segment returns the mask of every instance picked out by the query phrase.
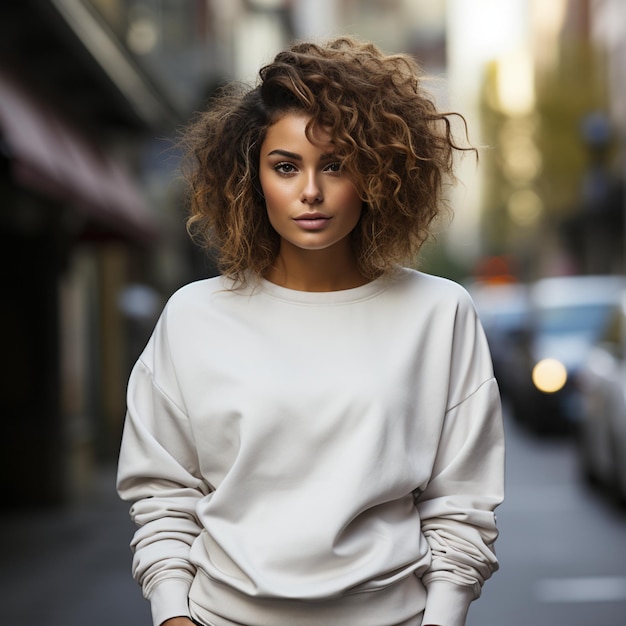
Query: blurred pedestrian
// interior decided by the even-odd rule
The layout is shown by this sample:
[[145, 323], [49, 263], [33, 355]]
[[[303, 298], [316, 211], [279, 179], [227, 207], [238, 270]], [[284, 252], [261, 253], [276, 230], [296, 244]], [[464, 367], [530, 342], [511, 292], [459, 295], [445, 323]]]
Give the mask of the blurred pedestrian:
[[342, 37], [327, 44], [295, 43], [262, 69], [257, 87], [225, 89], [189, 126], [185, 139], [192, 166], [186, 171], [191, 191], [190, 233], [218, 251], [222, 276], [189, 284], [172, 296], [130, 378], [127, 415], [119, 463], [118, 488], [139, 528], [132, 542], [134, 575], [151, 603], [154, 625], [340, 626], [463, 625], [469, 605], [498, 564], [493, 549], [497, 534], [494, 513], [503, 493], [503, 437], [499, 397], [483, 332], [468, 294], [458, 284], [408, 268], [442, 209], [442, 185], [453, 178], [453, 155], [470, 147], [456, 143], [448, 115], [437, 110], [414, 61], [406, 55], [385, 55], [373, 45]]

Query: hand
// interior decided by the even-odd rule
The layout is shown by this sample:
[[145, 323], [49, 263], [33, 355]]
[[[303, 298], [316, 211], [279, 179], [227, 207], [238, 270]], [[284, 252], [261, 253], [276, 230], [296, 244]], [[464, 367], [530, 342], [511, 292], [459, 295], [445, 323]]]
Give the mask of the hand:
[[195, 626], [194, 622], [192, 622], [189, 618], [180, 616], [182, 617], [176, 617], [168, 619], [161, 624], [161, 626]]

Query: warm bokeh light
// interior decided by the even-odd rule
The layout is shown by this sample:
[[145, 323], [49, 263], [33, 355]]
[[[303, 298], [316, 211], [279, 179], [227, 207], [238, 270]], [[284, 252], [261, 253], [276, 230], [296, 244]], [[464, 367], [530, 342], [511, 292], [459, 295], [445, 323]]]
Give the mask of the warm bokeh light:
[[532, 380], [536, 387], [541, 391], [547, 393], [553, 393], [558, 391], [563, 388], [567, 380], [567, 371], [564, 365], [558, 360], [551, 358], [547, 358], [538, 362], [533, 369], [532, 374]]
[[505, 53], [499, 61], [497, 67], [497, 79], [496, 84], [498, 103], [501, 111], [511, 116], [522, 116], [530, 114], [535, 106], [534, 74], [531, 53], [524, 45]]

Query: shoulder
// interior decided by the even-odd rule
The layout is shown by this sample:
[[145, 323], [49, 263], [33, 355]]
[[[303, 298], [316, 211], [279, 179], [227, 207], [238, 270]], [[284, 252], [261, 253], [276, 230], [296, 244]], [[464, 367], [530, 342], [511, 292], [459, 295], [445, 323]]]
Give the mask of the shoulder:
[[227, 294], [230, 288], [226, 281], [219, 276], [188, 283], [176, 290], [167, 300], [157, 322], [155, 330], [157, 335], [161, 333], [168, 335], [178, 330], [184, 331], [186, 328], [189, 332], [198, 324], [202, 323], [216, 306], [215, 301], [220, 299], [220, 294]]
[[207, 304], [217, 296], [232, 291], [231, 286], [225, 278], [221, 276], [217, 276], [211, 278], [195, 281], [182, 286], [171, 295], [166, 304], [165, 311], [168, 315], [177, 314], [192, 310]]
[[473, 301], [468, 291], [461, 284], [449, 279], [408, 268], [399, 268], [390, 279], [392, 283], [391, 288], [409, 297], [418, 299], [423, 305], [430, 304], [437, 306], [459, 307], [470, 310], [474, 309]]

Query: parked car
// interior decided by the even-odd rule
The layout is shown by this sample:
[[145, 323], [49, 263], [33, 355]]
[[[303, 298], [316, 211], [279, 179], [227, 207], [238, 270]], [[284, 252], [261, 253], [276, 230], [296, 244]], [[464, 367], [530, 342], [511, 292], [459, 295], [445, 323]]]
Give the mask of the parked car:
[[604, 332], [592, 349], [578, 379], [581, 391], [581, 411], [576, 433], [582, 470], [585, 477], [591, 482], [607, 488], [622, 503], [626, 503], [626, 360], [625, 356], [626, 340], [626, 292], [621, 303], [616, 308]]
[[473, 299], [490, 347], [495, 376], [498, 382], [501, 394], [504, 400], [508, 399], [510, 384], [510, 372], [513, 365], [511, 358], [514, 353], [514, 347], [527, 332], [529, 321], [529, 298], [527, 285], [515, 282], [501, 283], [477, 282], [467, 286]]
[[601, 275], [552, 277], [541, 279], [530, 286], [529, 295], [530, 308], [528, 329], [520, 335], [517, 342], [511, 348], [510, 369], [507, 373], [511, 403], [514, 416], [533, 431], [541, 434], [570, 432], [579, 419], [580, 407], [580, 395], [576, 379], [592, 348], [606, 325], [609, 315], [619, 301], [626, 283], [623, 277]]

